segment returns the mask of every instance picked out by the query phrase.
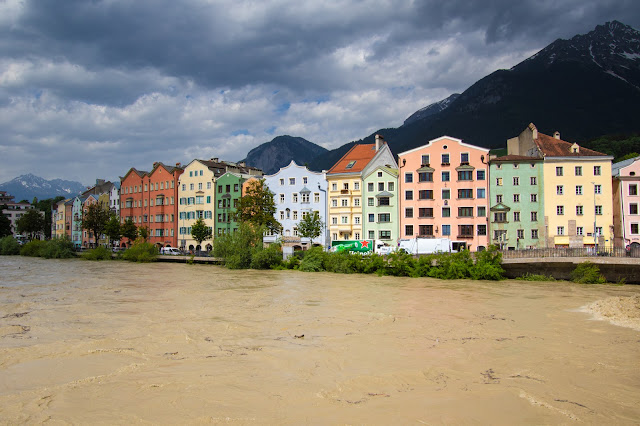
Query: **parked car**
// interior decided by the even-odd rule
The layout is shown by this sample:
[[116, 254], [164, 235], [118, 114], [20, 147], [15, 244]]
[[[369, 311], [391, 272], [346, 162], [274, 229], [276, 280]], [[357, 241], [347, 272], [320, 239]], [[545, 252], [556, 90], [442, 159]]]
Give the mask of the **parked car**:
[[165, 247], [161, 248], [160, 254], [165, 255], [180, 255], [182, 254], [178, 248], [172, 247]]

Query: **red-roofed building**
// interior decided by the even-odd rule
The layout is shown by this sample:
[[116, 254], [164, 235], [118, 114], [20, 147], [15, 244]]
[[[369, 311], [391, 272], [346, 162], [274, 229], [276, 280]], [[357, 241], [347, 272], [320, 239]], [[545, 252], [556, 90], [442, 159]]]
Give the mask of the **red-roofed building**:
[[344, 240], [359, 240], [363, 238], [362, 198], [362, 185], [363, 177], [377, 167], [384, 166], [394, 169], [399, 168], [389, 147], [380, 135], [376, 135], [375, 144], [355, 144], [326, 174], [329, 188], [328, 197], [328, 224], [331, 241]]

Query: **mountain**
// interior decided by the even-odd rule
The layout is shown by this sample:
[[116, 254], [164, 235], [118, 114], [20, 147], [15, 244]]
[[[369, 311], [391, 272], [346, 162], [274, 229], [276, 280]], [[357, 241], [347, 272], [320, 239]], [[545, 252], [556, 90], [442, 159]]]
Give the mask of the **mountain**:
[[556, 40], [536, 54], [508, 70], [499, 70], [478, 81], [461, 94], [431, 105], [413, 114], [398, 128], [382, 129], [359, 141], [351, 143], [329, 152], [311, 163], [310, 168], [314, 170], [329, 169], [353, 143], [373, 143], [375, 134], [382, 134], [395, 154], [423, 145], [432, 139], [445, 135], [455, 137], [474, 145], [491, 148], [504, 147], [508, 138], [516, 136], [532, 121], [540, 130], [549, 134], [560, 130], [563, 140], [583, 142], [607, 134], [629, 134], [640, 131], [640, 32], [616, 20], [597, 27], [587, 34], [575, 36], [568, 40]]
[[0, 191], [5, 191], [14, 196], [16, 201], [26, 200], [31, 202], [35, 196], [40, 200], [56, 197], [60, 195], [65, 197], [74, 196], [86, 189], [86, 186], [78, 182], [59, 179], [49, 180], [30, 174], [26, 174], [15, 178], [13, 180], [0, 184]]
[[250, 151], [244, 161], [247, 165], [259, 168], [263, 170], [265, 174], [272, 174], [276, 172], [281, 168], [288, 165], [293, 160], [300, 165], [307, 164], [319, 156], [326, 153], [326, 149], [302, 138], [285, 135], [276, 137], [272, 141], [264, 143]]

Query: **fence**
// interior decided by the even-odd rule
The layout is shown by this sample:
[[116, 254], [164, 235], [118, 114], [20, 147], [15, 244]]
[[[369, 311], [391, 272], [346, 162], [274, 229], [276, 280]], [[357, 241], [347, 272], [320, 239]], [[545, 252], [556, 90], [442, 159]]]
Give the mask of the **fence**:
[[584, 247], [580, 248], [549, 248], [533, 249], [511, 250], [501, 250], [503, 259], [522, 258], [545, 258], [582, 257], [605, 256], [610, 257], [640, 257], [640, 249], [634, 249], [628, 250], [620, 247], [612, 248], [600, 248], [596, 251], [593, 247]]

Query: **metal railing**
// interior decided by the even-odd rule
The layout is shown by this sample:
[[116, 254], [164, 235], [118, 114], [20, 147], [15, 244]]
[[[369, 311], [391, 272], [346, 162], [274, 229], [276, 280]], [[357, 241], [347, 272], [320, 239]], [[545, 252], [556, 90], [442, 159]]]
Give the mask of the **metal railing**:
[[592, 257], [596, 256], [613, 257], [640, 257], [640, 249], [633, 249], [629, 250], [619, 247], [600, 247], [596, 250], [592, 247], [584, 247], [580, 248], [550, 248], [530, 249], [508, 250], [501, 250], [503, 259], [522, 258], [553, 258], [576, 257]]

